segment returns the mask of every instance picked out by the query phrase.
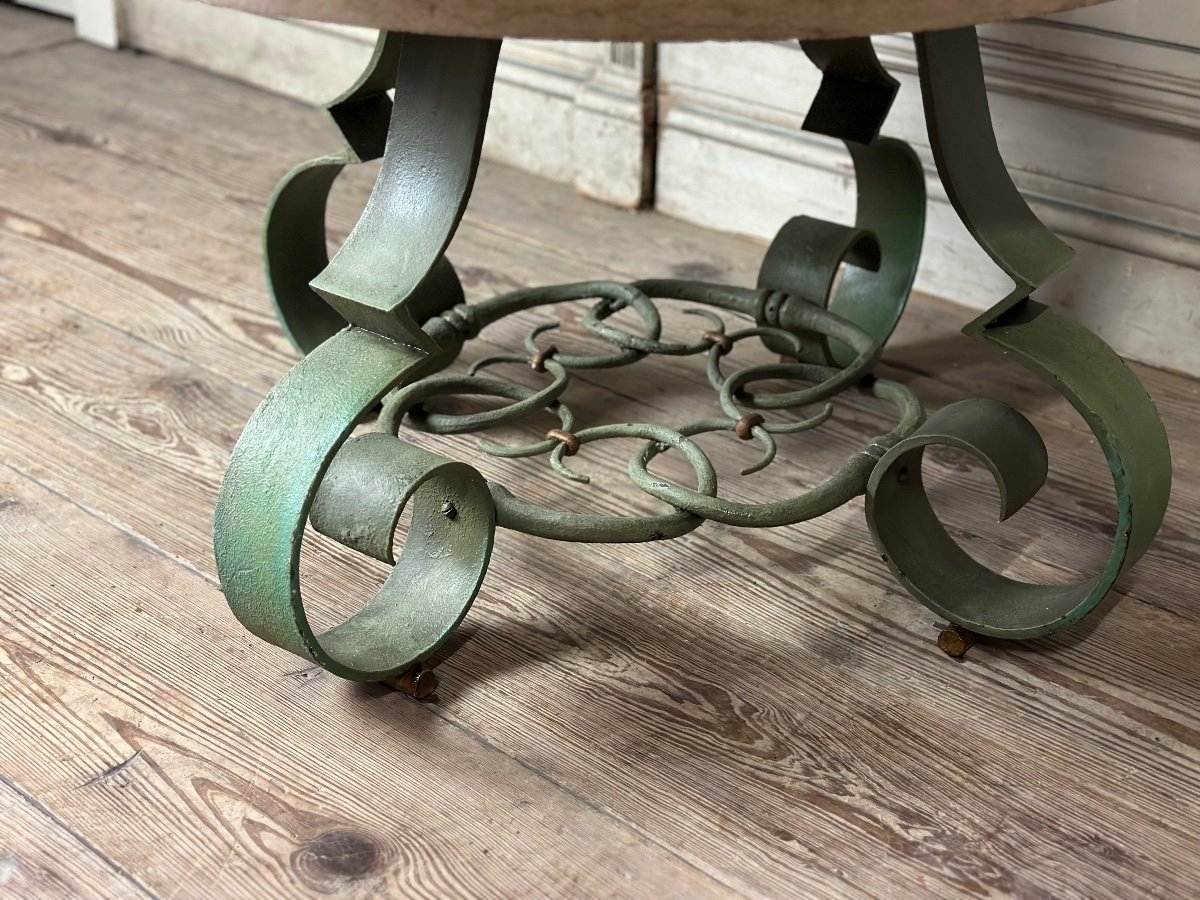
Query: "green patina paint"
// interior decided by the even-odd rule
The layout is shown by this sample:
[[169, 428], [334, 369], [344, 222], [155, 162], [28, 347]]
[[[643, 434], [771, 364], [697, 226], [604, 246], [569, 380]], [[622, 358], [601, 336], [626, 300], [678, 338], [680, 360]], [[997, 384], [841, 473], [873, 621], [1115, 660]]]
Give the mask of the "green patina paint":
[[1081, 413], [1106, 454], [1116, 487], [1118, 525], [1110, 558], [1100, 575], [1075, 584], [1046, 586], [1019, 582], [988, 570], [965, 553], [946, 532], [932, 510], [919, 477], [924, 446], [946, 443], [972, 452], [993, 470], [1005, 501], [1004, 519], [1032, 497], [1046, 476], [1045, 448], [1033, 427], [1015, 411], [988, 401], [965, 401], [942, 410], [921, 429], [890, 451], [872, 477], [865, 510], [876, 542], [896, 575], [920, 601], [955, 623], [975, 632], [1003, 638], [1030, 638], [1055, 631], [1079, 621], [1099, 604], [1118, 577], [1141, 557], [1161, 525], [1170, 494], [1171, 460], [1166, 434], [1153, 403], [1129, 368], [1096, 336], [1031, 299], [1034, 290], [1069, 264], [1074, 253], [1033, 215], [1006, 172], [992, 130], [974, 29], [960, 29], [916, 36], [923, 92], [934, 154], [951, 202], [974, 237], [1016, 284], [1011, 293], [963, 330], [972, 338], [995, 345], [1040, 375]]
[[[680, 537], [710, 520], [746, 527], [779, 526], [817, 517], [865, 493], [868, 523], [884, 558], [915, 597], [959, 626], [1000, 637], [1026, 638], [1065, 627], [1086, 615], [1149, 544], [1161, 523], [1170, 489], [1170, 451], [1153, 405], [1131, 372], [1101, 340], [1030, 299], [1033, 290], [1069, 263], [1073, 252], [1038, 221], [1010, 182], [994, 142], [973, 29], [918, 35], [922, 85], [934, 153], [951, 201], [979, 243], [1015, 281], [1015, 291], [965, 329], [968, 335], [1000, 347], [1042, 375], [1081, 412], [1106, 452], [1118, 492], [1118, 534], [1105, 572], [1077, 585], [1047, 586], [1018, 583], [977, 564], [946, 534], [924, 492], [920, 468], [925, 447], [941, 443], [971, 452], [990, 468], [999, 484], [1004, 519], [1036, 495], [1047, 474], [1046, 448], [1028, 420], [1004, 404], [978, 399], [953, 404], [927, 419], [910, 389], [870, 376], [912, 290], [924, 228], [924, 175], [909, 146], [877, 135], [897, 90], [865, 38], [803, 44], [824, 78], [804, 127], [846, 142], [860, 189], [853, 227], [801, 216], [786, 223], [768, 250], [755, 289], [659, 278], [626, 284], [602, 281], [524, 289], [468, 306], [445, 251], [462, 215], [475, 177], [499, 43], [387, 33], [358, 83], [326, 108], [346, 144], [341, 153], [306, 163], [287, 175], [275, 193], [264, 232], [268, 282], [284, 327], [306, 357], [275, 387], [252, 417], [232, 455], [216, 513], [215, 544], [221, 582], [234, 613], [253, 633], [347, 678], [374, 681], [405, 670], [437, 650], [467, 612], [486, 572], [496, 525], [559, 541], [630, 542]], [[566, 461], [588, 445], [630, 437], [643, 442], [627, 470], [637, 487], [670, 507], [662, 515], [599, 516], [545, 507], [517, 497], [466, 465], [417, 449], [398, 436], [405, 427], [443, 434], [478, 432], [515, 422], [545, 408], [560, 420], [545, 439], [518, 447], [480, 440], [481, 451], [500, 457], [546, 456], [560, 476], [586, 482]], [[798, 496], [755, 505], [722, 499], [713, 465], [692, 437], [725, 430], [757, 443], [762, 453], [742, 474], [762, 470], [774, 460], [776, 435], [817, 428], [833, 414], [829, 402], [850, 388], [867, 391], [896, 407], [896, 425], [853, 456], [826, 483]], [[573, 370], [630, 366], [650, 355], [703, 355], [722, 414], [682, 424], [622, 423], [581, 428], [562, 398]], [[382, 589], [360, 612], [322, 635], [310, 630], [301, 595], [298, 562], [305, 523], [394, 569]], [[483, 328], [517, 312], [588, 298], [596, 301], [580, 324], [612, 349], [591, 355], [558, 353], [546, 340], [555, 323], [534, 326], [522, 352], [481, 359], [467, 375], [438, 375]], [[325, 196], [343, 166], [381, 156], [383, 167], [361, 220], [331, 263], [325, 252]], [[689, 341], [664, 341], [658, 303], [691, 303], [699, 336]], [[498, 409], [461, 416], [423, 410], [425, 400], [480, 394], [509, 401]], [[683, 455], [695, 473], [694, 488], [663, 480], [648, 471], [654, 457], [669, 450]], [[729, 353], [745, 340], [761, 341], [785, 359], [725, 373]], [[539, 389], [478, 373], [504, 362], [528, 362], [549, 381]], [[799, 422], [768, 421], [764, 414], [818, 404], [825, 407]], [[807, 382], [809, 387], [766, 393], [748, 389], [771, 378]], [[414, 522], [400, 554], [393, 547], [395, 525], [408, 505]], [[382, 402], [377, 432], [349, 438], [356, 425]], [[638, 334], [617, 326], [612, 317], [624, 309], [637, 314]], [[754, 323], [730, 332], [719, 310]]]

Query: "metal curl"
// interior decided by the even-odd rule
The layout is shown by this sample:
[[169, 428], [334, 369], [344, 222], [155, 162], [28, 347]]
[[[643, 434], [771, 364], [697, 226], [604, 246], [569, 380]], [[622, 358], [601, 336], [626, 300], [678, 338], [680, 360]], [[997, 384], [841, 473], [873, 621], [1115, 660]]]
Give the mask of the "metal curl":
[[575, 471], [566, 465], [564, 461], [564, 456], [573, 456], [578, 452], [580, 445], [578, 436], [564, 431], [563, 435], [570, 434], [574, 441], [573, 445], [556, 437], [548, 437], [549, 440], [556, 442], [556, 446], [551, 450], [550, 461], [551, 467], [560, 475], [570, 480], [585, 484], [590, 484], [590, 477]]
[[[751, 337], [771, 337], [785, 345], [790, 345], [797, 353], [788, 355], [798, 355], [803, 345], [798, 336], [781, 328], [768, 326], [760, 326], [741, 330], [725, 335], [732, 345]], [[710, 383], [716, 391], [720, 392], [723, 388], [725, 380], [721, 367], [721, 358], [727, 354], [715, 346], [710, 351], [707, 362], [707, 375]]]
[[[565, 512], [541, 506], [519, 498], [502, 486], [491, 484], [492, 498], [496, 509], [497, 525], [530, 534], [562, 541], [597, 542], [642, 542], [675, 538], [691, 532], [705, 522], [704, 518], [679, 509], [657, 516], [613, 516]], [[574, 433], [581, 445], [611, 438], [643, 438], [649, 446], [678, 448], [691, 464], [697, 476], [697, 494], [716, 497], [717, 477], [711, 462], [697, 444], [675, 430], [649, 424], [613, 424], [595, 427]]]
[[[796, 328], [834, 339], [852, 349], [855, 355], [851, 363], [843, 367], [815, 366], [804, 363], [785, 363], [742, 370], [727, 380], [721, 389], [722, 397], [737, 391], [739, 404], [757, 409], [777, 409], [803, 406], [831, 398], [858, 383], [870, 373], [882, 352], [882, 346], [864, 330], [851, 322], [813, 304], [796, 302], [792, 297], [791, 316]], [[764, 378], [797, 378], [817, 381], [812, 387], [795, 391], [756, 395], [742, 390], [745, 384]], [[808, 375], [802, 374], [806, 365], [811, 372], [820, 374]]]
[[[577, 448], [598, 441], [617, 438], [641, 438], [658, 447], [679, 449], [692, 465], [698, 479], [697, 492], [703, 495], [716, 497], [717, 477], [715, 471], [703, 450], [685, 434], [677, 430], [649, 423], [624, 423], [591, 427], [573, 434]], [[568, 445], [555, 439], [551, 458], [555, 468], [574, 480], [588, 483], [590, 479], [567, 468], [563, 462], [563, 456], [567, 455]]]
[[705, 494], [674, 483], [663, 481], [650, 474], [648, 464], [662, 452], [659, 445], [649, 441], [630, 462], [629, 472], [631, 479], [643, 491], [678, 508], [711, 520], [742, 527], [772, 527], [794, 523], [818, 517], [841, 506], [865, 492], [868, 480], [880, 456], [916, 430], [924, 420], [924, 414], [919, 401], [909, 388], [897, 383], [881, 379], [864, 388], [877, 397], [892, 402], [899, 414], [899, 421], [889, 432], [874, 439], [866, 449], [853, 455], [841, 469], [819, 486], [798, 497], [766, 503], [740, 503]]
[[[417, 381], [392, 393], [384, 400], [376, 430], [396, 435], [407, 415], [409, 425], [419, 430], [442, 435], [469, 433], [512, 423], [539, 409], [555, 405], [568, 386], [568, 376], [563, 366], [554, 360], [547, 360], [546, 368], [554, 380], [544, 388], [535, 389], [513, 382], [473, 375], [461, 376], [439, 376]], [[446, 397], [456, 395], [480, 395], [501, 397], [515, 401], [500, 408], [477, 413], [457, 415], [441, 413], [426, 413], [418, 417], [411, 414], [425, 401], [434, 397]], [[517, 356], [515, 361], [524, 361], [523, 357]]]
[[1143, 386], [1115, 352], [1098, 337], [1032, 299], [1033, 292], [1069, 263], [1074, 252], [1039, 221], [1011, 180], [999, 152], [988, 113], [983, 72], [974, 29], [962, 28], [915, 36], [924, 101], [934, 157], [952, 205], [976, 241], [1013, 280], [1013, 291], [963, 329], [968, 336], [996, 346], [1043, 378], [1080, 412], [1105, 454], [1113, 478], [1117, 502], [1117, 525], [1108, 562], [1098, 575], [1067, 585], [1027, 584], [990, 571], [962, 550], [937, 519], [920, 482], [920, 463], [925, 445], [945, 442], [971, 451], [994, 471], [1003, 496], [1006, 515], [1035, 493], [1044, 477], [1044, 446], [1032, 425], [1013, 410], [983, 401], [962, 401], [939, 412], [921, 430], [883, 457], [868, 486], [866, 513], [876, 545], [896, 576], [916, 598], [954, 623], [972, 631], [1004, 638], [1027, 638], [1054, 632], [1081, 620], [1099, 604], [1120, 575], [1143, 555], [1163, 521], [1171, 490], [1171, 455], [1164, 427]]
[[467, 370], [468, 376], [476, 376], [479, 371], [490, 366], [505, 363], [523, 363], [528, 361], [526, 357], [522, 355], [513, 353], [501, 353], [481, 358], [470, 365]]
[[[673, 342], [651, 339], [631, 334], [604, 321], [624, 307], [610, 302], [603, 301], [594, 306], [581, 320], [581, 325], [590, 332], [624, 349], [630, 349], [649, 354], [683, 356], [703, 353], [714, 343], [704, 336], [692, 343]], [[725, 324], [722, 318], [706, 310], [690, 308], [685, 310], [683, 314], [705, 317], [713, 327], [715, 333], [724, 334]]]
[[347, 325], [345, 319], [335, 311], [310, 287], [310, 282], [328, 266], [325, 219], [327, 197], [344, 167], [376, 159], [383, 154], [392, 103], [388, 96], [399, 61], [403, 35], [395, 32], [381, 32], [369, 61], [352, 86], [325, 106], [326, 115], [341, 135], [343, 147], [340, 152], [305, 162], [289, 171], [277, 185], [269, 203], [264, 224], [264, 259], [267, 285], [278, 319], [289, 339], [301, 354], [306, 354]]
[[[561, 442], [550, 434], [557, 432], [565, 435], [573, 434], [574, 416], [567, 405], [557, 401], [546, 409], [559, 417], [560, 428], [551, 430], [543, 440], [524, 445], [508, 446], [481, 439], [476, 444], [485, 453], [498, 458], [525, 458], [539, 455], [555, 450], [556, 446], [561, 446]], [[582, 484], [590, 483], [590, 479], [586, 476], [571, 470], [562, 463], [560, 455], [557, 460], [551, 455], [551, 466], [562, 476]], [[506, 383], [517, 393], [526, 391], [532, 394], [532, 389], [516, 383]]]
[[[728, 432], [734, 430], [738, 420], [724, 417], [716, 417], [697, 420], [674, 428], [681, 436], [692, 437], [706, 433]], [[770, 465], [777, 453], [777, 446], [771, 433], [762, 426], [755, 426], [750, 431], [750, 436], [761, 444], [764, 452], [757, 462], [741, 469], [739, 473], [744, 476], [756, 473]], [[670, 448], [666, 445], [659, 446], [659, 452], [665, 452]]]
[[[662, 325], [658, 310], [636, 286], [609, 281], [594, 281], [523, 289], [499, 296], [472, 307], [476, 324], [479, 329], [515, 313], [544, 306], [592, 298], [634, 308], [642, 318], [645, 328], [645, 340], [657, 340], [661, 333]], [[646, 357], [644, 352], [630, 349], [619, 349], [617, 353], [604, 355], [590, 355], [558, 354], [558, 359], [565, 367], [574, 369], [611, 368], [627, 365]], [[539, 352], [535, 340], [538, 335], [558, 326], [558, 322], [548, 322], [535, 327], [525, 341], [531, 355]]]
[[[815, 401], [807, 398], [811, 395], [818, 401], [824, 398], [822, 388], [831, 381], [839, 377], [842, 371], [831, 367], [800, 363], [777, 363], [744, 368], [726, 379], [720, 391], [719, 401], [724, 411], [729, 415], [736, 418], [743, 415], [739, 406], [744, 405], [751, 408], [785, 408], [780, 405], [766, 405], [749, 393], [739, 390], [746, 384], [765, 379], [796, 379], [811, 380], [817, 383], [808, 392], [800, 391], [791, 393], [804, 398], [805, 403], [791, 404], [787, 406], [808, 405]], [[826, 403], [821, 413], [798, 422], [765, 424], [760, 426], [774, 433], [797, 433], [819, 427], [832, 416], [832, 404]], [[777, 394], [765, 394], [758, 397], [773, 397]]]

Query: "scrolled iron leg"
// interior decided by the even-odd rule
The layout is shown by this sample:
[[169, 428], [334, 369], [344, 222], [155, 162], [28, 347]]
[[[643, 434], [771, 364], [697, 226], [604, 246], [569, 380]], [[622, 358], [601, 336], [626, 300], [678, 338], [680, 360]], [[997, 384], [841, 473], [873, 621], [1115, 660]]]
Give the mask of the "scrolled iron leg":
[[[805, 130], [842, 140], [853, 161], [857, 193], [854, 227], [801, 215], [786, 223], [772, 242], [760, 269], [757, 286], [779, 292], [775, 302], [766, 304], [759, 323], [794, 331], [806, 340], [796, 357], [806, 362], [850, 367], [856, 355], [845, 343], [805, 332], [795, 316], [805, 303], [820, 306], [857, 325], [882, 347], [896, 326], [908, 300], [919, 262], [925, 223], [925, 177], [918, 155], [905, 142], [878, 135], [900, 84], [880, 65], [869, 38], [802, 42], [804, 51], [823, 73], [822, 82], [803, 125]], [[765, 343], [788, 356], [785, 342], [768, 338]]]
[[278, 184], [269, 203], [264, 228], [263, 253], [268, 290], [283, 329], [299, 352], [307, 353], [347, 325], [346, 321], [309, 286], [328, 264], [325, 217], [327, 197], [335, 181], [346, 166], [377, 159], [383, 154], [392, 105], [386, 91], [392, 87], [404, 35], [382, 32], [365, 70], [348, 90], [325, 106], [325, 113], [337, 129], [345, 146], [339, 153], [308, 161], [292, 169]]
[[963, 330], [969, 337], [994, 345], [1044, 378], [1081, 413], [1105, 453], [1116, 487], [1118, 523], [1111, 556], [1101, 574], [1072, 585], [1034, 585], [1006, 578], [977, 563], [950, 538], [932, 511], [921, 482], [923, 447], [942, 443], [968, 450], [989, 465], [1001, 489], [1003, 520], [1032, 497], [1045, 479], [1046, 451], [1033, 426], [1015, 411], [989, 401], [965, 401], [940, 411], [882, 458], [869, 483], [866, 513], [876, 543], [894, 573], [916, 598], [955, 624], [981, 634], [1005, 638], [1031, 638], [1065, 628], [1079, 621], [1099, 604], [1119, 576], [1143, 555], [1161, 524], [1170, 494], [1171, 458], [1164, 427], [1146, 391], [1123, 361], [1098, 337], [1032, 299], [1033, 291], [1069, 263], [1074, 253], [1038, 221], [1013, 184], [1003, 164], [992, 131], [974, 29], [962, 29], [916, 36], [923, 91], [935, 159], [953, 205], [972, 234], [1015, 282], [1014, 291]]
[[[435, 456], [386, 434], [347, 439], [356, 425], [391, 390], [445, 367], [461, 347], [462, 335], [443, 314], [462, 302], [461, 290], [443, 254], [461, 217], [476, 169], [499, 43], [386, 34], [360, 83], [329, 110], [348, 141], [344, 155], [305, 165], [283, 180], [266, 225], [268, 271], [285, 326], [308, 354], [268, 395], [248, 423], [231, 456], [213, 523], [216, 561], [224, 592], [237, 618], [256, 635], [351, 680], [380, 680], [403, 673], [437, 649], [461, 620], [477, 593], [491, 554], [496, 515], [487, 484], [472, 467]], [[354, 549], [395, 564], [393, 572], [375, 598], [349, 620], [318, 636], [309, 625], [301, 594], [298, 556], [311, 510], [314, 525]], [[323, 195], [345, 161], [385, 154], [381, 176], [361, 220], [333, 261], [324, 266]], [[403, 507], [413, 504], [414, 525], [400, 559], [393, 559], [392, 532]], [[315, 296], [337, 315], [310, 321]], [[327, 336], [335, 318], [350, 325]], [[394, 83], [397, 103], [389, 103], [385, 90]], [[391, 112], [386, 134], [379, 124], [382, 113]], [[289, 248], [288, 238], [305, 238]], [[432, 316], [429, 332], [420, 326]]]
[[[1134, 375], [1101, 340], [1037, 303], [1033, 290], [1071, 261], [1072, 251], [1041, 225], [1013, 187], [994, 144], [974, 32], [969, 29], [917, 36], [923, 90], [935, 158], [950, 198], [979, 243], [1014, 280], [1014, 291], [964, 330], [1042, 374], [1080, 411], [1105, 450], [1117, 488], [1119, 524], [1111, 558], [1101, 575], [1072, 586], [1018, 584], [975, 563], [946, 533], [924, 494], [921, 467], [926, 447], [944, 443], [970, 451], [995, 473], [1006, 517], [1034, 496], [1046, 478], [1046, 450], [1036, 430], [1019, 412], [990, 400], [963, 400], [927, 418], [911, 389], [871, 375], [912, 289], [924, 228], [924, 173], [911, 147], [878, 134], [897, 87], [865, 39], [807, 42], [803, 46], [824, 77], [804, 127], [846, 142], [860, 189], [854, 226], [799, 216], [785, 225], [768, 250], [754, 289], [668, 279], [529, 287], [468, 306], [445, 253], [473, 186], [499, 47], [495, 41], [384, 34], [363, 77], [327, 110], [343, 136], [344, 150], [293, 169], [277, 189], [264, 231], [268, 281], [286, 331], [306, 356], [264, 399], [234, 449], [218, 502], [214, 542], [222, 586], [236, 616], [252, 632], [345, 678], [386, 681], [415, 696], [428, 695], [437, 679], [421, 667], [458, 625], [481, 588], [497, 526], [553, 540], [619, 543], [679, 538], [711, 520], [741, 527], [769, 527], [806, 521], [865, 494], [868, 523], [881, 554], [912, 595], [961, 628], [942, 644], [948, 653], [963, 653], [975, 632], [1006, 638], [1028, 638], [1067, 626], [1092, 610], [1119, 576], [1144, 552], [1162, 520], [1170, 485], [1170, 457], [1160, 420]], [[586, 484], [566, 460], [614, 438], [643, 441], [627, 469], [632, 484], [667, 507], [658, 515], [594, 515], [542, 506], [483, 479], [473, 467], [413, 447], [398, 436], [404, 427], [437, 434], [474, 434], [543, 411], [558, 417], [543, 439], [515, 447], [480, 439], [480, 451], [497, 457], [546, 457], [557, 475]], [[693, 437], [723, 430], [757, 446], [741, 474], [760, 472], [775, 459], [777, 436], [818, 428], [833, 415], [833, 400], [856, 389], [892, 404], [895, 421], [821, 484], [798, 496], [744, 504], [721, 497], [715, 468]], [[564, 397], [573, 372], [629, 366], [649, 356], [703, 356], [719, 410], [708, 418], [676, 425], [628, 422], [578, 427]], [[347, 621], [319, 635], [308, 624], [300, 588], [299, 549], [307, 526], [394, 568], [378, 595]], [[534, 324], [521, 351], [482, 358], [465, 374], [439, 374], [482, 329], [504, 317], [594, 299], [580, 325], [608, 348], [589, 355], [563, 353], [547, 340], [556, 322]], [[331, 262], [325, 252], [325, 194], [345, 165], [382, 156], [381, 172], [361, 219]], [[508, 402], [486, 412], [460, 415], [423, 409], [425, 400], [479, 394]], [[684, 302], [699, 322], [686, 340], [664, 340], [659, 302]], [[730, 357], [745, 340], [760, 341], [785, 356], [782, 362], [731, 370]], [[648, 468], [665, 451], [682, 454], [695, 474], [694, 487], [665, 481]], [[496, 364], [526, 362], [547, 382], [536, 388], [479, 373]], [[392, 536], [403, 509], [413, 509], [413, 526], [398, 558]], [[349, 437], [366, 413], [383, 403], [376, 433]], [[807, 383], [792, 390], [758, 391], [751, 387], [777, 378]], [[641, 324], [628, 331], [614, 315], [630, 309]], [[781, 421], [774, 414], [819, 405], [820, 410]], [[732, 332], [721, 312], [754, 322]]]
[[[361, 329], [350, 327], [320, 345], [276, 386], [252, 417], [233, 452], [218, 501], [214, 528], [217, 565], [223, 590], [236, 616], [250, 631], [345, 678], [369, 682], [405, 672], [435, 651], [461, 621], [479, 590], [491, 554], [496, 516], [486, 482], [471, 466], [441, 458], [388, 435], [372, 434], [345, 440], [361, 415], [404, 379], [420, 371], [423, 359], [417, 351]], [[311, 511], [314, 528], [353, 549], [395, 566], [376, 596], [349, 620], [317, 636], [309, 625], [301, 593], [299, 561], [305, 526]], [[413, 503], [413, 523], [403, 553], [397, 561], [392, 548], [393, 532], [403, 508]]]

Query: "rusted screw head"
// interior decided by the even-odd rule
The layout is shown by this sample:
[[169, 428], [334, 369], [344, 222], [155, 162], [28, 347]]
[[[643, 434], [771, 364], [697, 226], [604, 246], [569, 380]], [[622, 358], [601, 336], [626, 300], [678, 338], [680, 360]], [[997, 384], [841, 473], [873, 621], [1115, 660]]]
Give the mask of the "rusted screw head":
[[440, 508], [440, 512], [449, 519], [454, 519], [458, 513], [456, 506], [450, 501], [446, 501]]
[[939, 633], [937, 640], [939, 648], [950, 656], [957, 658], [962, 657], [977, 640], [977, 635], [967, 630], [952, 626]]
[[439, 682], [434, 670], [424, 668], [419, 665], [401, 674], [384, 679], [384, 683], [396, 690], [417, 699], [426, 699], [437, 689]]
[[566, 456], [573, 456], [578, 453], [581, 445], [577, 437], [572, 433], [559, 429], [551, 429], [545, 434], [545, 439], [557, 441], [563, 444], [566, 448], [564, 452]]
[[723, 333], [714, 331], [706, 331], [700, 336], [705, 340], [719, 348], [719, 355], [726, 355], [732, 350], [733, 346], [732, 340], [728, 336]]
[[735, 423], [734, 430], [737, 436], [742, 440], [750, 440], [752, 436], [752, 429], [757, 426], [763, 424], [765, 420], [761, 414], [755, 413], [751, 413], [744, 416]]

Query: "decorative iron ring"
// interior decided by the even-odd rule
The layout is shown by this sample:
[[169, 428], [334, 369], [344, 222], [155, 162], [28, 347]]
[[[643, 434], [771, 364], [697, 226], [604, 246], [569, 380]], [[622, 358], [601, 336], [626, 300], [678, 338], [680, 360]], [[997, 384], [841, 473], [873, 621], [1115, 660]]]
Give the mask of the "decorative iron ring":
[[[714, 342], [708, 335], [723, 335], [725, 323], [719, 316], [704, 309], [692, 308], [684, 310], [684, 314], [703, 317], [711, 324], [712, 330], [701, 335], [698, 341], [691, 343], [671, 342], [640, 337], [608, 324], [605, 320], [621, 308], [613, 304], [602, 301], [594, 306], [581, 320], [581, 325], [590, 332], [624, 349], [632, 349], [648, 354], [684, 356], [705, 353]], [[655, 300], [654, 295], [645, 295]]]
[[[803, 302], [794, 307], [792, 316], [797, 327], [838, 341], [850, 347], [856, 354], [852, 363], [842, 369], [816, 365], [811, 371], [825, 371], [825, 376], [802, 375], [804, 363], [787, 363], [759, 366], [741, 370], [725, 381], [721, 390], [723, 403], [736, 392], [739, 404], [756, 409], [775, 409], [800, 407], [831, 398], [856, 384], [869, 374], [881, 355], [882, 347], [864, 329], [818, 306]], [[795, 391], [756, 395], [740, 389], [745, 385], [762, 378], [808, 378], [819, 382], [811, 387]]]
[[[523, 289], [499, 296], [472, 307], [479, 329], [515, 313], [544, 306], [592, 298], [632, 307], [642, 318], [646, 329], [644, 338], [657, 341], [662, 329], [661, 317], [649, 298], [635, 286], [611, 281], [594, 281]], [[559, 353], [555, 356], [567, 369], [613, 368], [630, 364], [644, 358], [645, 352], [622, 348], [618, 353], [607, 355], [578, 355]], [[539, 334], [559, 327], [558, 322], [549, 322], [535, 327], [525, 342], [532, 357], [541, 351], [533, 340]]]
[[[496, 508], [497, 526], [562, 541], [620, 543], [627, 543], [676, 538], [692, 531], [704, 523], [704, 517], [680, 510], [658, 516], [612, 516], [572, 513], [548, 508], [517, 497], [501, 485], [490, 483], [493, 502]], [[675, 430], [651, 424], [613, 424], [594, 427], [573, 433], [581, 445], [611, 438], [642, 438], [652, 445], [679, 449], [692, 465], [697, 477], [697, 495], [715, 497], [717, 489], [717, 476], [711, 462], [695, 442]], [[556, 455], [560, 457], [566, 450], [565, 445], [554, 441]]]
[[[394, 392], [385, 399], [380, 413], [377, 430], [397, 435], [406, 416], [427, 399], [460, 395], [497, 396], [515, 401], [506, 406], [477, 413], [458, 415], [442, 413], [427, 413], [420, 417], [409, 416], [408, 424], [415, 429], [442, 435], [468, 433], [512, 423], [537, 410], [555, 404], [568, 386], [568, 376], [563, 366], [556, 359], [546, 359], [546, 368], [553, 376], [552, 383], [536, 391], [518, 383], [472, 375], [462, 376], [439, 376], [417, 381]], [[526, 358], [518, 355], [502, 355], [478, 362], [473, 370], [494, 362], [526, 362]]]
[[721, 368], [721, 358], [729, 353], [737, 343], [751, 337], [770, 337], [786, 345], [790, 344], [798, 354], [802, 348], [802, 342], [798, 336], [779, 327], [767, 326], [759, 326], [739, 330], [724, 336], [729, 346], [729, 350], [715, 344], [710, 350], [707, 362], [707, 375], [710, 383], [716, 391], [720, 392], [724, 388], [725, 378]]
[[868, 480], [880, 455], [914, 432], [924, 422], [924, 414], [919, 401], [909, 388], [899, 383], [878, 379], [867, 388], [874, 396], [893, 402], [900, 414], [900, 420], [890, 432], [873, 440], [867, 449], [852, 456], [840, 470], [816, 488], [798, 497], [762, 504], [741, 503], [702, 493], [658, 478], [648, 471], [648, 464], [662, 451], [659, 444], [650, 441], [631, 459], [628, 470], [631, 479], [644, 492], [676, 507], [709, 520], [742, 527], [771, 527], [790, 524], [821, 516], [865, 492]]

